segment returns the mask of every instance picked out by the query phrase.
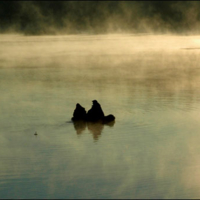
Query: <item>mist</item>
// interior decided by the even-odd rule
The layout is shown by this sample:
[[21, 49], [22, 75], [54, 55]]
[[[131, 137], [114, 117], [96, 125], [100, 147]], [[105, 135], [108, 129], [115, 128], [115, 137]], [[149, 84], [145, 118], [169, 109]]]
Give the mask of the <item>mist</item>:
[[[5, 199], [17, 198], [22, 199], [41, 199], [45, 198], [54, 199], [68, 198], [79, 199], [114, 199], [118, 198], [129, 199], [200, 199], [199, 169], [200, 163], [199, 155], [200, 131], [199, 115], [200, 111], [200, 2], [192, 1], [36, 1], [0, 1], [0, 141], [0, 155], [1, 159], [0, 172], [0, 198]], [[110, 124], [104, 125], [101, 121], [93, 123], [85, 121], [73, 122], [72, 117], [77, 103], [84, 107], [87, 112], [91, 109], [93, 99], [100, 103], [105, 115], [114, 114], [115, 120]]]
[[11, 32], [22, 33], [26, 35], [58, 34], [74, 34], [85, 33], [90, 34], [113, 33], [122, 33], [126, 32], [137, 33], [163, 33], [167, 32], [176, 33], [198, 33], [200, 29], [200, 2], [192, 1], [185, 1], [183, 2], [177, 1], [115, 1], [39, 1], [0, 1], [0, 33], [7, 33]]

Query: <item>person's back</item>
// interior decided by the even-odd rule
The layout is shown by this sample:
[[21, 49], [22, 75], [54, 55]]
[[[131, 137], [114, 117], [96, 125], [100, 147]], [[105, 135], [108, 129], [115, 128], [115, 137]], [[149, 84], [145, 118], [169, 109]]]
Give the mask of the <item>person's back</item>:
[[85, 120], [86, 118], [86, 112], [84, 107], [82, 107], [78, 102], [76, 105], [76, 109], [74, 111], [73, 115], [72, 120]]
[[100, 104], [95, 100], [91, 101], [93, 102], [92, 108], [88, 111], [87, 116], [87, 120], [90, 121], [95, 121], [102, 120], [104, 117], [104, 113], [102, 109]]

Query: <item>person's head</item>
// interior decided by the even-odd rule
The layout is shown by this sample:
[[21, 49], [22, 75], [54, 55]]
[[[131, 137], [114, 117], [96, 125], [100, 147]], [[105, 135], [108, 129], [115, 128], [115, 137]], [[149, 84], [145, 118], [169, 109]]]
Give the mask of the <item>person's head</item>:
[[93, 100], [93, 102], [92, 100], [93, 104], [98, 104], [97, 100]]
[[77, 108], [81, 107], [81, 106], [78, 102], [76, 105]]

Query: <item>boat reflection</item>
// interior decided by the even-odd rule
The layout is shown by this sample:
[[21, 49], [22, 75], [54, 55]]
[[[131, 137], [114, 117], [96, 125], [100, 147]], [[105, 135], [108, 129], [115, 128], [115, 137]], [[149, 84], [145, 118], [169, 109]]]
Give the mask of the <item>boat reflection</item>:
[[86, 129], [87, 127], [88, 129], [92, 134], [93, 135], [93, 139], [96, 141], [97, 141], [101, 135], [101, 134], [103, 130], [105, 125], [106, 126], [113, 127], [115, 123], [115, 121], [110, 122], [105, 124], [101, 121], [95, 122], [87, 122], [83, 120], [78, 120], [73, 122], [75, 130], [76, 130], [77, 135], [81, 135]]

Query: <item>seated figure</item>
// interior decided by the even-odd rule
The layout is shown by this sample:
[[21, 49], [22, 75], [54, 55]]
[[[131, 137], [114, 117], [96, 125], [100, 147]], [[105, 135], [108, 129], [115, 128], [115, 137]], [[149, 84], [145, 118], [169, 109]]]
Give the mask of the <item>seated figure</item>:
[[86, 111], [84, 107], [83, 107], [78, 103], [77, 102], [76, 107], [73, 114], [72, 121], [82, 120], [86, 120]]
[[104, 116], [104, 113], [102, 109], [100, 104], [95, 100], [91, 101], [93, 102], [92, 108], [88, 111], [87, 116], [87, 121], [92, 121], [92, 122], [100, 120], [103, 120]]
[[94, 100], [92, 101], [93, 103], [92, 108], [88, 111], [87, 116], [87, 121], [93, 122], [100, 121], [104, 124], [106, 124], [111, 122], [115, 120], [115, 118], [112, 114], [105, 116], [100, 104], [96, 101], [98, 100]]

